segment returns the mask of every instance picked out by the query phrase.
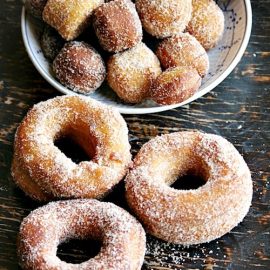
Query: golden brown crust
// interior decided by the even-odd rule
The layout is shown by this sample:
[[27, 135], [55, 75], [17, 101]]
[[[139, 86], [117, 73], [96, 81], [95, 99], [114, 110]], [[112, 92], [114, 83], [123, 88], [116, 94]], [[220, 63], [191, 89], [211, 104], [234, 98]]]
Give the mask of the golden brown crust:
[[64, 0], [66, 1], [58, 0], [48, 0], [46, 5], [43, 11], [43, 20], [58, 31], [61, 36], [67, 41], [72, 40], [79, 36], [87, 26], [89, 23], [93, 10], [103, 3], [103, 0]]
[[91, 46], [84, 42], [73, 41], [65, 44], [55, 59], [53, 63], [53, 70], [57, 78], [62, 84], [76, 92], [84, 94], [88, 94], [94, 92], [101, 85], [104, 80], [106, 76], [106, 70], [105, 65], [101, 57]]
[[129, 48], [132, 48], [142, 40], [142, 28], [140, 20], [135, 8], [135, 5], [129, 0], [116, 0], [104, 4], [99, 7], [95, 10], [93, 20], [93, 24], [95, 31], [100, 43], [104, 49], [110, 52], [119, 52]]
[[215, 1], [211, 0], [193, 0], [192, 3], [193, 8], [192, 17], [187, 27], [187, 31], [197, 39], [202, 45], [206, 50], [208, 50], [216, 46], [222, 35], [224, 31], [224, 15], [222, 11], [216, 3]]
[[139, 43], [138, 45], [129, 50], [113, 55], [109, 60], [107, 66], [108, 72], [107, 79], [110, 86], [123, 101], [130, 103], [138, 103], [144, 100], [149, 95], [149, 91], [153, 81], [161, 72], [160, 64], [158, 59], [154, 53], [143, 43]]
[[167, 39], [163, 40], [159, 45], [156, 53], [162, 65], [165, 69], [177, 66], [189, 66], [193, 67], [197, 70], [201, 77], [203, 77], [207, 74], [209, 67], [209, 59], [207, 54], [205, 50], [202, 46], [196, 39], [196, 38], [192, 36], [188, 33], [182, 33]]
[[32, 181], [31, 177], [28, 171], [20, 160], [17, 153], [15, 152], [14, 154], [11, 171], [12, 172], [12, 176], [15, 182], [18, 186], [20, 188], [30, 197], [36, 200], [41, 201], [48, 201], [52, 199], [53, 198], [52, 194], [49, 194], [47, 190], [41, 189], [41, 187], [36, 182]]
[[171, 0], [136, 0], [136, 7], [140, 17], [144, 29], [150, 34], [158, 38], [162, 38], [169, 37], [176, 34], [180, 33], [184, 31], [191, 17], [192, 7], [192, 0], [177, 0], [179, 1]]
[[[18, 238], [18, 255], [20, 263], [23, 269], [32, 270], [49, 270], [94, 269], [98, 270], [105, 269], [117, 270], [122, 269], [137, 270], [141, 269], [145, 252], [145, 233], [139, 222], [128, 213], [114, 204], [84, 199], [86, 200], [74, 200], [53, 202], [37, 209], [30, 213], [22, 222]], [[56, 255], [58, 244], [73, 238], [84, 239], [92, 239], [102, 241], [102, 246], [100, 252], [93, 258], [80, 264], [73, 265], [60, 260]]]
[[183, 102], [194, 94], [199, 88], [201, 84], [201, 78], [195, 68], [189, 67], [182, 67], [177, 67], [168, 69], [159, 75], [152, 85], [150, 93], [150, 97], [159, 104], [166, 105], [174, 104]]
[[[130, 148], [128, 140], [128, 132], [126, 124], [120, 114], [114, 110], [99, 103], [89, 98], [85, 98], [76, 96], [62, 96], [38, 104], [29, 112], [18, 128], [15, 139], [14, 148], [15, 152], [12, 169], [13, 176], [21, 188], [29, 195], [35, 199], [40, 200], [47, 200], [52, 197], [55, 198], [102, 198], [116, 184], [123, 178], [131, 161]], [[83, 161], [77, 164], [67, 157], [54, 145], [54, 141], [60, 136], [69, 136], [77, 141], [90, 157], [94, 156], [91, 161]], [[39, 187], [34, 193], [35, 187]]]
[[[134, 160], [134, 166], [126, 178], [126, 198], [130, 207], [144, 225], [150, 234], [167, 241], [187, 245], [208, 242], [224, 235], [243, 220], [249, 209], [252, 198], [252, 182], [250, 172], [243, 158], [229, 142], [220, 136], [198, 132], [187, 132], [174, 133], [154, 138], [143, 146]], [[176, 190], [169, 186], [176, 181], [177, 177], [186, 174], [190, 171], [202, 177], [206, 180], [205, 185], [193, 190]]]

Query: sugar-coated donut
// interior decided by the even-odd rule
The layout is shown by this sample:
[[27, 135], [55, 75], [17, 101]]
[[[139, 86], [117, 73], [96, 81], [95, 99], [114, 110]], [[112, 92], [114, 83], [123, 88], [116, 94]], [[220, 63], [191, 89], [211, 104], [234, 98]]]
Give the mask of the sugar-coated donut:
[[30, 12], [33, 16], [39, 19], [42, 19], [42, 14], [45, 6], [48, 0], [25, 0], [25, 6], [26, 10]]
[[106, 68], [102, 58], [93, 47], [84, 42], [74, 41], [66, 43], [55, 59], [53, 63], [53, 70], [57, 78], [62, 84], [76, 92], [84, 94], [88, 94], [94, 92], [101, 85], [104, 80], [106, 76]]
[[168, 68], [178, 66], [191, 66], [197, 69], [197, 70], [201, 77], [205, 76], [208, 71], [209, 67], [209, 59], [207, 54], [205, 50], [202, 46], [196, 39], [196, 38], [192, 36], [188, 33], [181, 33], [177, 35], [164, 40], [160, 43], [158, 47], [156, 52], [159, 59], [163, 67], [167, 69]]
[[46, 25], [41, 36], [40, 43], [44, 56], [50, 61], [52, 62], [55, 58], [62, 48], [64, 46], [65, 42], [55, 29], [54, 29], [48, 25]]
[[166, 105], [174, 104], [183, 102], [194, 94], [199, 88], [201, 84], [201, 78], [195, 68], [189, 67], [182, 67], [180, 66], [178, 67], [168, 69], [159, 75], [152, 85], [150, 92], [150, 97], [159, 104]]
[[52, 0], [48, 0], [46, 5], [43, 11], [43, 20], [57, 30], [62, 37], [68, 41], [74, 39], [80, 35], [90, 22], [90, 17], [95, 9], [105, 1], [103, 0]]
[[[124, 177], [131, 162], [130, 146], [128, 140], [128, 131], [126, 123], [120, 114], [115, 110], [89, 98], [76, 96], [61, 96], [35, 105], [28, 113], [18, 128], [16, 133], [14, 145], [14, 155], [12, 167], [12, 174], [15, 181], [22, 190], [28, 195], [34, 199], [42, 201], [59, 198], [101, 198], [107, 193]], [[77, 165], [53, 144], [58, 138], [68, 137], [72, 139], [82, 147], [89, 157], [89, 161], [82, 161]]]
[[107, 67], [108, 71], [107, 79], [110, 86], [123, 101], [130, 103], [138, 103], [145, 99], [149, 95], [149, 91], [152, 83], [155, 78], [161, 73], [161, 69], [159, 61], [155, 54], [143, 43], [139, 43], [139, 44], [132, 48], [126, 51], [114, 55], [109, 59]]
[[192, 2], [193, 8], [192, 17], [187, 27], [187, 31], [197, 39], [202, 45], [206, 50], [213, 48], [218, 42], [222, 35], [224, 31], [224, 15], [222, 11], [219, 7], [214, 0], [193, 0]]
[[[139, 222], [126, 211], [111, 203], [100, 202], [95, 200], [80, 199], [80, 200], [59, 201], [50, 203], [31, 212], [23, 221], [21, 225], [18, 240], [18, 255], [20, 264], [23, 269], [32, 270], [42, 269], [51, 270], [62, 269], [60, 270], [91, 269], [100, 270], [104, 269], [119, 270], [138, 270], [142, 267], [145, 251], [145, 233]], [[92, 239], [102, 241], [102, 246], [100, 252], [94, 257], [80, 264], [73, 264], [62, 261], [57, 256], [57, 246], [61, 243], [74, 238], [81, 239]]]
[[169, 37], [184, 31], [187, 25], [191, 18], [192, 8], [192, 0], [136, 0], [136, 7], [139, 15], [142, 22], [143, 28], [150, 34], [158, 38], [162, 38]]
[[[251, 204], [252, 196], [252, 182], [250, 172], [243, 158], [230, 142], [219, 136], [197, 132], [178, 132], [154, 138], [142, 147], [134, 161], [134, 167], [126, 177], [126, 197], [129, 205], [139, 219], [144, 225], [148, 232], [157, 237], [170, 242], [186, 245], [208, 242], [224, 235], [241, 222], [247, 213]], [[194, 174], [203, 177], [206, 183], [197, 189], [189, 190], [179, 190], [169, 187], [179, 177], [187, 174]]]
[[104, 4], [97, 8], [94, 13], [93, 22], [94, 27], [95, 31], [100, 43], [104, 49], [110, 52], [119, 52], [129, 48], [132, 48], [142, 40], [142, 26], [134, 4], [129, 0], [116, 0]]

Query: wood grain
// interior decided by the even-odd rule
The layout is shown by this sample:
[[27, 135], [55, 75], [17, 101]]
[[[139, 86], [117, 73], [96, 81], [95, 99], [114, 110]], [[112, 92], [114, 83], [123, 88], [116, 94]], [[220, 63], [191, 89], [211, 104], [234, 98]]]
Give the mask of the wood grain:
[[[251, 209], [244, 221], [230, 233], [219, 239], [210, 243], [187, 248], [176, 245], [170, 245], [148, 236], [148, 248], [143, 269], [252, 269], [261, 270], [270, 268], [270, 128], [270, 0], [253, 0], [253, 27], [251, 39], [247, 50], [241, 62], [226, 80], [207, 95], [184, 107], [157, 114], [125, 116], [130, 130], [130, 139], [134, 155], [142, 144], [157, 135], [181, 130], [198, 129], [203, 131], [222, 135], [233, 143], [244, 157], [251, 170], [254, 183], [254, 195]], [[16, 238], [21, 220], [33, 209], [40, 205], [27, 198], [14, 184], [10, 175], [10, 168], [13, 151], [13, 141], [16, 128], [29, 108], [39, 101], [48, 99], [58, 94], [55, 90], [42, 79], [29, 60], [22, 43], [20, 28], [20, 19], [21, 5], [20, 1], [8, 0], [2, 0], [0, 14], [0, 155], [0, 269], [19, 269], [16, 254]], [[113, 201], [121, 206], [126, 207], [122, 194], [124, 185], [120, 184], [107, 200]], [[78, 258], [86, 255], [76, 253]], [[69, 253], [73, 252], [71, 247]]]

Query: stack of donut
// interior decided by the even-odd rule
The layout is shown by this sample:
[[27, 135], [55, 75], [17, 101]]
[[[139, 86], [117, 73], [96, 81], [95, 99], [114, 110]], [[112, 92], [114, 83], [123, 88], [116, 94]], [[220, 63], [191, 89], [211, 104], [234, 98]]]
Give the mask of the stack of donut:
[[[23, 269], [124, 269], [137, 270], [141, 268], [145, 252], [145, 232], [139, 222], [126, 211], [110, 203], [99, 202], [115, 185], [125, 177], [125, 193], [128, 204], [134, 214], [143, 225], [147, 232], [166, 241], [186, 245], [208, 242], [224, 235], [243, 220], [249, 209], [252, 197], [252, 182], [249, 170], [244, 160], [231, 143], [219, 136], [194, 131], [178, 132], [154, 138], [144, 145], [132, 162], [128, 137], [128, 131], [125, 121], [117, 111], [87, 97], [77, 96], [61, 96], [35, 105], [28, 113], [18, 128], [15, 137], [12, 173], [15, 182], [27, 195], [38, 201], [67, 200], [50, 203], [34, 211], [22, 221], [18, 241], [18, 251], [20, 263]], [[102, 242], [102, 247], [98, 255], [78, 265], [72, 265], [60, 260], [56, 255], [59, 243], [73, 238], [91, 238]], [[87, 154], [89, 159], [76, 164], [55, 145], [56, 140], [66, 136], [71, 137]], [[178, 190], [170, 187], [179, 177], [188, 174], [194, 174], [203, 178], [205, 182], [204, 186], [191, 190]], [[176, 72], [183, 72], [179, 66]]]
[[[222, 36], [224, 29], [224, 17], [223, 13], [214, 0], [136, 0], [135, 4], [130, 0], [118, 0], [110, 1], [96, 0], [26, 0], [26, 9], [36, 17], [43, 19], [46, 24], [56, 30], [45, 29], [41, 39], [41, 46], [46, 57], [53, 62], [53, 70], [57, 79], [65, 86], [76, 92], [87, 95], [98, 89], [106, 78], [109, 85], [122, 101], [129, 103], [139, 103], [148, 98], [162, 105], [181, 103], [190, 97], [199, 89], [202, 79], [207, 73], [209, 66], [208, 56], [206, 50], [213, 48]], [[104, 55], [104, 51], [109, 52], [109, 57], [103, 60], [99, 52], [83, 39], [80, 34], [89, 35], [89, 25], [93, 28]], [[142, 41], [143, 35], [143, 29], [154, 38], [160, 40], [155, 53]]]
[[[38, 104], [31, 109], [18, 128], [16, 133], [14, 147], [14, 156], [12, 166], [12, 174], [15, 182], [30, 197], [39, 201], [50, 201], [58, 199], [76, 199], [54, 202], [33, 211], [23, 221], [21, 225], [18, 240], [18, 248], [19, 262], [23, 269], [51, 269], [108, 269], [117, 270], [122, 269], [139, 270], [143, 264], [146, 242], [144, 229], [139, 222], [126, 211], [110, 203], [100, 202], [94, 199], [102, 199], [125, 176], [130, 166], [131, 158], [127, 126], [121, 115], [115, 110], [87, 97], [75, 96], [61, 96]], [[61, 243], [75, 238], [100, 240], [103, 246], [97, 256], [77, 265], [64, 262], [57, 257], [57, 246]], [[55, 145], [56, 140], [66, 136], [70, 137], [88, 154], [88, 160], [76, 164]]]

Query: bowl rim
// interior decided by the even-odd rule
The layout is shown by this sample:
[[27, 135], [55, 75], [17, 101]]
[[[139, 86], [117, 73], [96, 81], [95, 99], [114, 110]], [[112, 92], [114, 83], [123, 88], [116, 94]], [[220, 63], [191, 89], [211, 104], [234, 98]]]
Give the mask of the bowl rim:
[[[221, 74], [218, 78], [202, 90], [196, 93], [190, 98], [181, 103], [174, 104], [170, 105], [150, 107], [148, 108], [132, 108], [134, 107], [129, 108], [117, 107], [110, 104], [108, 105], [115, 108], [122, 114], [144, 114], [155, 113], [165, 111], [179, 107], [187, 104], [201, 97], [212, 90], [224, 80], [233, 70], [240, 61], [248, 45], [251, 33], [252, 25], [252, 11], [251, 4], [250, 0], [244, 0], [245, 7], [246, 11], [246, 24], [244, 33], [244, 37], [238, 50], [235, 57], [228, 66]], [[52, 86], [63, 94], [72, 95], [80, 95], [67, 88], [61, 84], [55, 79], [51, 79], [43, 69], [36, 58], [32, 52], [27, 36], [26, 29], [26, 11], [23, 5], [21, 15], [21, 31], [24, 45], [26, 49], [28, 55], [31, 61], [42, 77]]]

